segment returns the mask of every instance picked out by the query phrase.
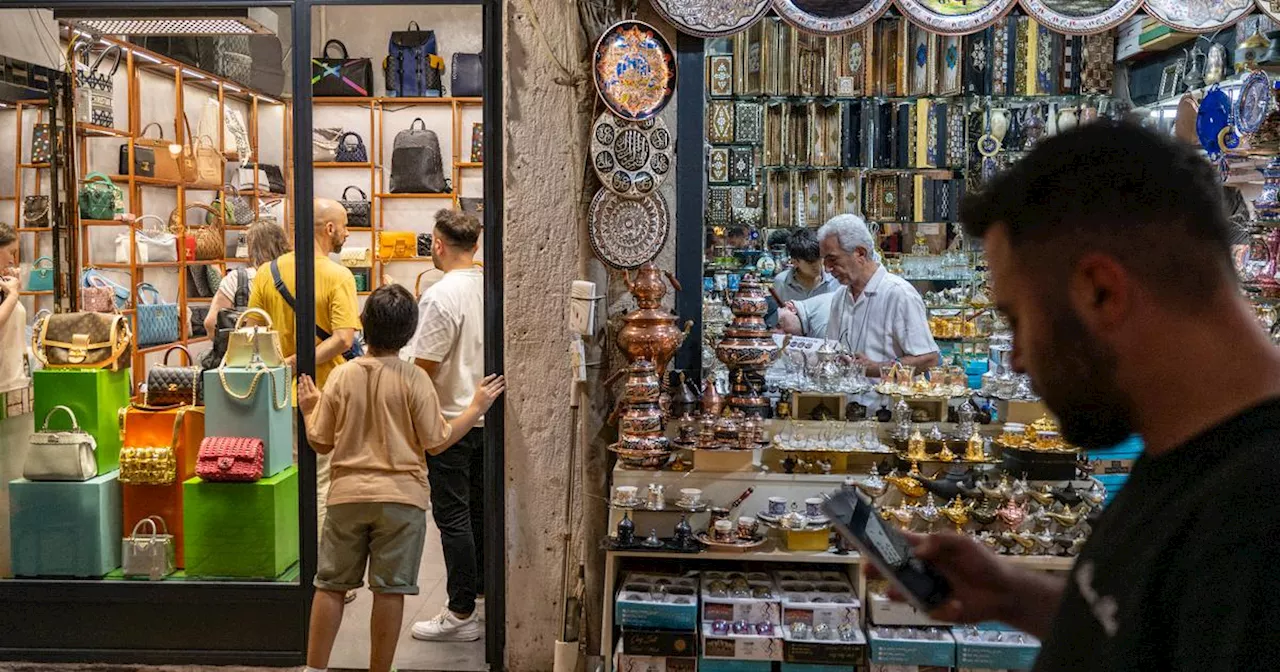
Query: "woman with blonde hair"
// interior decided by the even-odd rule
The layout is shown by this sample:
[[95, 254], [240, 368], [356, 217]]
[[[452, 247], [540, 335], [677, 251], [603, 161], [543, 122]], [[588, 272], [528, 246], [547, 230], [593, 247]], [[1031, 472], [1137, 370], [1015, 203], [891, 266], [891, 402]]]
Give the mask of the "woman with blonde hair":
[[274, 222], [258, 221], [251, 225], [246, 232], [249, 258], [246, 268], [229, 271], [223, 279], [212, 301], [204, 322], [206, 333], [213, 337], [216, 332], [217, 316], [220, 311], [236, 307], [235, 300], [236, 292], [243, 286], [247, 294], [249, 286], [259, 267], [290, 251], [293, 247], [283, 227]]

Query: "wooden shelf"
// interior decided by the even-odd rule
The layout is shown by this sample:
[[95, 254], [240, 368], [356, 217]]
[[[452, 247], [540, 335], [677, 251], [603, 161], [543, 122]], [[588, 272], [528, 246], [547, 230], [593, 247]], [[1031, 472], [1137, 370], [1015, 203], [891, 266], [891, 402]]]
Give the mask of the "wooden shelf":
[[19, 290], [18, 294], [21, 296], [36, 296], [51, 295], [54, 293], [53, 290], [41, 290], [37, 291], [27, 290]]
[[76, 128], [81, 134], [90, 137], [104, 137], [129, 138], [133, 135], [127, 131], [113, 128], [100, 126], [83, 122], [76, 122]]
[[19, 233], [26, 232], [32, 233], [51, 232], [53, 227], [19, 227], [14, 230]]
[[82, 226], [101, 226], [124, 227], [131, 227], [133, 223], [128, 221], [120, 220], [106, 220], [84, 219], [82, 218], [78, 220]]
[[453, 103], [455, 99], [450, 97], [382, 97], [377, 99], [380, 104], [385, 105], [391, 104], [418, 105], [426, 105], [439, 104], [448, 105]]
[[150, 186], [175, 187], [181, 186], [181, 182], [177, 180], [169, 180], [151, 177], [122, 175], [109, 175], [108, 177], [114, 182], [128, 183], [131, 178], [137, 184]]
[[460, 104], [465, 105], [482, 105], [485, 100], [481, 97], [460, 97], [452, 99]]
[[[257, 191], [250, 189], [242, 189], [237, 191], [240, 196], [257, 196], [260, 198], [286, 198], [286, 195], [277, 193]], [[218, 188], [210, 188], [209, 190], [217, 191], [221, 189], [220, 187]]]
[[325, 105], [329, 106], [336, 105], [370, 105], [381, 99], [370, 97], [343, 97], [325, 96], [323, 97], [313, 97], [312, 101], [314, 105]]
[[482, 168], [484, 164], [481, 162], [459, 162], [455, 165], [460, 168]]
[[448, 199], [452, 200], [455, 194], [449, 193], [377, 193], [374, 197], [389, 199]]
[[355, 163], [351, 162], [338, 162], [312, 162], [312, 168], [329, 169], [350, 169], [359, 168], [368, 169], [375, 166], [370, 162]]
[[50, 163], [22, 163], [18, 164], [18, 168], [31, 169], [49, 169], [51, 165]]
[[384, 264], [391, 263], [401, 263], [424, 262], [429, 262], [433, 259], [429, 256], [423, 256], [421, 257], [399, 258], [379, 259], [378, 261]]

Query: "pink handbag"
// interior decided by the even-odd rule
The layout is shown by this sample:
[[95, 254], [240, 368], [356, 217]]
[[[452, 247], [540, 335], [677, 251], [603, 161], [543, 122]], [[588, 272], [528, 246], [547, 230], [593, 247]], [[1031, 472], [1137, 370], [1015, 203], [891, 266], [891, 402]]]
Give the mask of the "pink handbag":
[[201, 443], [198, 454], [196, 473], [202, 480], [216, 482], [250, 482], [260, 480], [263, 475], [264, 445], [262, 439], [242, 437], [206, 437]]
[[117, 312], [115, 291], [100, 278], [91, 275], [88, 279], [89, 285], [80, 289], [81, 312], [113, 313]]

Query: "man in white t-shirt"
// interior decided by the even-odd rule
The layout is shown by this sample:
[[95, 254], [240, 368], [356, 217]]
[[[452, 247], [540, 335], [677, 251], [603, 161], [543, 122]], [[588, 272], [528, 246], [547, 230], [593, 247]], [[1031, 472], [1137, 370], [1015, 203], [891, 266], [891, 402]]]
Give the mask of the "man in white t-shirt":
[[[451, 420], [466, 410], [483, 376], [484, 283], [482, 270], [474, 265], [482, 225], [475, 217], [450, 210], [437, 212], [432, 242], [432, 261], [445, 275], [425, 291], [419, 299], [419, 326], [409, 349], [417, 365], [429, 374], [436, 390], [444, 417]], [[483, 510], [484, 434], [483, 419], [456, 444], [438, 455], [427, 455], [432, 512], [440, 532], [447, 574], [447, 607], [433, 619], [416, 623], [411, 631], [415, 638], [431, 641], [476, 641], [484, 631], [475, 612], [478, 595], [483, 595]]]

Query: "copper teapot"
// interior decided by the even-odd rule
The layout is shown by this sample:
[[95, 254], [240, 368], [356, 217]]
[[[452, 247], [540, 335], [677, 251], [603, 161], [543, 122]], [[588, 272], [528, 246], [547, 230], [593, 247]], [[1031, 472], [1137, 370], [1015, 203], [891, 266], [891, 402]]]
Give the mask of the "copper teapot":
[[664, 378], [669, 362], [681, 345], [692, 326], [692, 321], [687, 321], [683, 329], [677, 326], [678, 316], [660, 306], [667, 292], [666, 284], [663, 280], [663, 275], [677, 290], [681, 290], [680, 284], [670, 272], [660, 270], [651, 262], [647, 262], [638, 269], [634, 280], [628, 270], [624, 275], [626, 285], [636, 300], [638, 308], [623, 317], [624, 325], [618, 333], [617, 344], [629, 361], [646, 358], [653, 362], [660, 379]]

